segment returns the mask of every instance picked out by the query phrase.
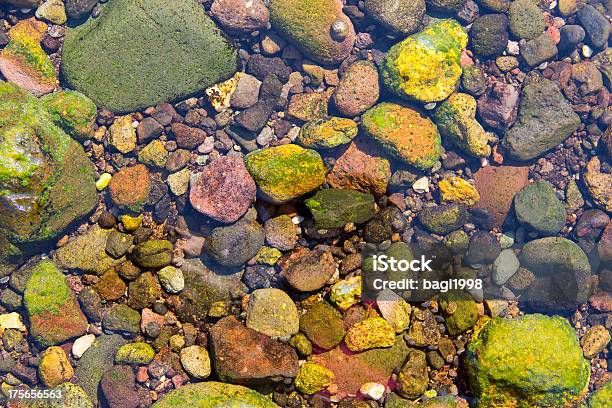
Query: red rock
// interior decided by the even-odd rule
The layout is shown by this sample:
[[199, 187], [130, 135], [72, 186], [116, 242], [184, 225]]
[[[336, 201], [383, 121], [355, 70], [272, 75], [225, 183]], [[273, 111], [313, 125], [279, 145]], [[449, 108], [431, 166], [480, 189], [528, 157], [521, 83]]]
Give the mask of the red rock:
[[495, 129], [504, 131], [510, 128], [517, 118], [520, 94], [517, 88], [511, 85], [500, 82], [495, 82], [489, 86], [484, 94], [478, 98], [478, 112], [482, 120], [488, 125]]
[[171, 130], [175, 136], [177, 144], [179, 148], [192, 149], [198, 146], [203, 143], [207, 136], [206, 132], [201, 129], [195, 128], [190, 127], [181, 123], [173, 123], [171, 126]]
[[502, 166], [496, 167], [492, 166], [488, 166], [480, 169], [474, 176], [476, 189], [479, 193], [481, 198], [475, 207], [489, 210], [493, 215], [497, 225], [501, 225], [507, 216], [512, 204], [515, 194], [528, 184], [529, 167]]
[[214, 19], [218, 21], [221, 26], [231, 33], [248, 33], [258, 30], [265, 29], [269, 20], [269, 12], [262, 0], [215, 0], [211, 7], [211, 13]]
[[234, 157], [220, 157], [207, 166], [191, 189], [190, 196], [190, 201], [193, 207], [199, 212], [218, 221], [226, 223], [233, 223], [242, 217], [256, 198], [256, 185], [243, 163], [242, 159]]
[[110, 408], [137, 408], [140, 403], [140, 398], [135, 388], [135, 377], [131, 367], [124, 365], [119, 365], [112, 367], [102, 375], [100, 382], [100, 389], [105, 400]]
[[299, 291], [308, 292], [320, 289], [333, 275], [336, 269], [336, 265], [330, 247], [323, 245], [319, 245], [311, 251], [300, 251], [298, 257], [294, 257], [295, 252], [288, 260], [288, 266], [285, 273], [286, 279], [293, 288]]
[[372, 107], [378, 100], [380, 95], [379, 76], [377, 68], [372, 62], [366, 61], [358, 61], [349, 66], [343, 75], [333, 95], [332, 100], [337, 109], [345, 116], [352, 117], [358, 116]]
[[112, 202], [119, 207], [126, 208], [138, 212], [142, 209], [148, 197], [151, 187], [150, 173], [145, 165], [140, 164], [135, 166], [122, 168], [119, 172], [114, 175], [109, 184], [109, 191]]
[[612, 262], [612, 221], [606, 227], [600, 238], [597, 249], [598, 250], [598, 254], [602, 262], [608, 263]]
[[141, 326], [141, 331], [146, 334], [146, 328], [149, 323], [153, 322], [158, 323], [160, 327], [164, 325], [164, 316], [158, 314], [147, 308], [142, 309]]
[[593, 308], [601, 312], [612, 312], [612, 296], [610, 293], [600, 290], [599, 290], [590, 297], [589, 302]]

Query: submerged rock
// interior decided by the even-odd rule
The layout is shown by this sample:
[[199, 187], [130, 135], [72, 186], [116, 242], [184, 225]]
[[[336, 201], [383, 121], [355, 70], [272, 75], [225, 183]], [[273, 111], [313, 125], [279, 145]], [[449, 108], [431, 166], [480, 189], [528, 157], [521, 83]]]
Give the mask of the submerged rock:
[[270, 400], [257, 392], [242, 386], [210, 381], [185, 385], [165, 395], [157, 402], [153, 404], [153, 408], [174, 408], [180, 406], [189, 406], [206, 408], [208, 407], [212, 408], [221, 405], [228, 408], [241, 407], [278, 408], [278, 406]]

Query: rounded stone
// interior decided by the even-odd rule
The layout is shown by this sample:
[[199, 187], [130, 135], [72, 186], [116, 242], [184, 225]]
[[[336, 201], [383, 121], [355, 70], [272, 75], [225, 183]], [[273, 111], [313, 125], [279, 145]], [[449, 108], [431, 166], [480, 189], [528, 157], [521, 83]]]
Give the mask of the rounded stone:
[[289, 296], [283, 291], [279, 289], [269, 288], [255, 290], [250, 296], [247, 311], [246, 326], [259, 332], [274, 338], [288, 338], [299, 331], [299, 318], [296, 306]]
[[208, 377], [211, 373], [211, 363], [208, 351], [203, 347], [198, 345], [194, 345], [181, 349], [180, 356], [181, 365], [189, 375], [197, 379], [203, 379]]
[[379, 98], [380, 94], [379, 75], [376, 67], [371, 61], [357, 61], [349, 66], [342, 76], [332, 96], [332, 101], [338, 111], [344, 116], [353, 117], [360, 115], [375, 105]]
[[314, 304], [300, 319], [300, 331], [304, 333], [312, 343], [321, 348], [326, 349], [332, 349], [341, 343], [345, 334], [345, 329], [343, 320], [341, 315], [335, 308], [325, 301], [321, 301]]
[[420, 28], [425, 11], [425, 0], [399, 2], [394, 0], [370, 0], [365, 3], [365, 10], [368, 15], [378, 23], [390, 30], [396, 33], [404, 35], [409, 35], [415, 33]]
[[62, 348], [56, 346], [52, 346], [47, 349], [41, 354], [40, 361], [38, 368], [38, 374], [40, 379], [45, 386], [51, 388], [55, 387], [60, 384], [71, 379], [74, 374], [74, 370], [67, 358], [66, 354]]
[[184, 278], [183, 274], [181, 270], [175, 267], [171, 266], [167, 266], [158, 271], [158, 277], [163, 288], [169, 293], [175, 294], [180, 292], [185, 286]]
[[135, 166], [122, 168], [119, 172], [114, 175], [109, 184], [109, 189], [110, 197], [113, 203], [122, 209], [136, 212], [140, 212], [144, 207], [148, 198], [151, 188], [150, 173], [145, 165], [141, 164]]
[[136, 342], [123, 345], [119, 347], [115, 355], [115, 364], [134, 364], [145, 365], [150, 363], [155, 356], [155, 352], [149, 344], [142, 342]]
[[540, 233], [548, 235], [552, 235], [560, 231], [565, 224], [567, 213], [563, 204], [557, 197], [556, 193], [552, 185], [546, 181], [542, 180], [537, 181], [524, 187], [522, 190], [517, 193], [514, 199], [514, 205], [517, 218], [520, 222], [527, 225]]
[[529, 40], [537, 37], [545, 30], [545, 25], [544, 14], [534, 1], [530, 0], [518, 0], [511, 3], [508, 11], [510, 32], [516, 37], [520, 39], [525, 39]]
[[478, 54], [484, 56], [492, 57], [500, 55], [506, 48], [509, 36], [507, 31], [508, 19], [505, 14], [487, 14], [476, 19], [472, 25], [469, 35], [473, 50]]
[[350, 119], [331, 117], [330, 118], [320, 119], [308, 122], [302, 127], [297, 140], [299, 144], [306, 148], [319, 149], [331, 149], [351, 142], [358, 132], [357, 123]]

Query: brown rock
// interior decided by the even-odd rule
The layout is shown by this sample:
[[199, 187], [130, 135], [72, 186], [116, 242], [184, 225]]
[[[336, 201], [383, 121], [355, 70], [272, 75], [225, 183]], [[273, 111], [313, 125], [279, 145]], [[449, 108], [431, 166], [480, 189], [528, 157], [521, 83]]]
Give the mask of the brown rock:
[[230, 316], [222, 319], [210, 329], [210, 339], [211, 351], [216, 371], [222, 381], [238, 384], [252, 385], [278, 381], [295, 377], [298, 371], [298, 358], [296, 352], [289, 346], [271, 339], [265, 335], [246, 327], [234, 317]]
[[602, 262], [608, 263], [612, 262], [612, 221], [606, 227], [600, 238], [597, 248], [598, 254]]
[[348, 117], [354, 117], [363, 113], [372, 107], [378, 100], [380, 95], [379, 78], [378, 71], [373, 63], [366, 61], [358, 61], [349, 66], [342, 77], [331, 99], [339, 112]]
[[193, 207], [199, 212], [218, 221], [226, 223], [233, 223], [243, 216], [256, 198], [256, 185], [245, 166], [242, 159], [235, 157], [220, 157], [204, 168], [198, 179], [191, 189], [190, 196], [190, 201]]
[[190, 127], [181, 123], [173, 123], [171, 126], [171, 130], [175, 136], [177, 144], [179, 148], [192, 149], [198, 146], [203, 143], [207, 136], [206, 132], [201, 129], [195, 128]]
[[517, 118], [520, 94], [517, 88], [511, 85], [500, 82], [495, 82], [489, 86], [484, 94], [478, 98], [478, 112], [482, 120], [489, 126], [500, 131], [504, 131], [508, 129], [513, 125]]
[[476, 172], [474, 176], [476, 189], [479, 193], [481, 198], [475, 207], [487, 209], [495, 218], [496, 225], [501, 225], [504, 221], [510, 210], [515, 194], [528, 184], [529, 167], [500, 166], [498, 167], [491, 166], [487, 166]]
[[302, 251], [293, 253], [289, 260], [289, 265], [286, 270], [285, 275], [287, 280], [292, 287], [298, 291], [307, 292], [317, 290], [324, 286], [327, 281], [332, 277], [336, 269], [336, 265], [329, 247], [324, 245], [319, 245], [311, 251]]
[[131, 367], [124, 365], [119, 365], [112, 367], [102, 375], [100, 382], [100, 389], [106, 402], [110, 408], [137, 408], [140, 403], [140, 398], [135, 388], [135, 376]]
[[242, 33], [248, 33], [258, 30], [265, 29], [269, 20], [269, 13], [267, 8], [262, 0], [215, 0], [211, 7], [211, 13], [214, 19], [218, 21], [221, 26], [231, 33], [239, 34]]
[[149, 171], [145, 165], [140, 164], [135, 166], [122, 168], [118, 173], [114, 175], [109, 184], [110, 198], [114, 204], [122, 208], [138, 212], [142, 209], [148, 197], [151, 187], [151, 183]]
[[296, 94], [291, 98], [288, 109], [288, 115], [295, 119], [303, 121], [310, 121], [324, 118], [328, 116], [328, 99], [326, 95], [322, 93], [303, 93], [301, 94]]
[[102, 299], [108, 301], [116, 300], [120, 298], [125, 294], [127, 287], [126, 285], [114, 269], [110, 269], [102, 275], [100, 279], [96, 285], [96, 290], [99, 294]]

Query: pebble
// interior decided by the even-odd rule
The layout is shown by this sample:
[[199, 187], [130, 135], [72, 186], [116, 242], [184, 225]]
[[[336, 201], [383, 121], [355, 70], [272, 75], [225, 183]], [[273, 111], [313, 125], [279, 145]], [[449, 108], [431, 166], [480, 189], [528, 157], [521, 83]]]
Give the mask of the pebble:
[[87, 334], [76, 339], [72, 346], [71, 352], [73, 357], [77, 359], [81, 358], [84, 353], [89, 349], [96, 339], [96, 336], [93, 334]]
[[180, 352], [180, 361], [182, 366], [188, 374], [197, 379], [206, 379], [211, 373], [211, 361], [208, 352], [204, 347], [198, 345], [194, 345], [182, 349]]
[[430, 192], [429, 191], [429, 179], [426, 177], [421, 177], [421, 178], [415, 181], [412, 185], [412, 189], [416, 192], [421, 194]]
[[385, 386], [381, 384], [377, 383], [366, 383], [361, 386], [360, 391], [363, 395], [367, 396], [368, 398], [376, 401], [382, 398], [385, 392]]
[[47, 349], [41, 354], [38, 369], [38, 374], [41, 381], [46, 387], [52, 388], [72, 378], [74, 374], [74, 370], [62, 348], [56, 346], [52, 346]]
[[21, 331], [25, 331], [27, 327], [23, 324], [20, 313], [14, 312], [10, 313], [0, 314], [0, 327], [6, 330], [13, 329]]
[[492, 277], [495, 284], [499, 285], [503, 285], [516, 273], [519, 268], [520, 264], [518, 259], [514, 253], [514, 251], [510, 249], [504, 249], [500, 254], [495, 260], [493, 264]]
[[299, 329], [299, 318], [296, 306], [288, 295], [280, 289], [269, 288], [256, 290], [250, 295], [247, 312], [246, 326], [250, 328], [274, 338], [281, 338], [288, 339], [293, 335], [297, 333]]
[[181, 270], [173, 266], [167, 266], [160, 270], [157, 274], [161, 284], [164, 289], [169, 293], [175, 294], [181, 292], [185, 285], [184, 277]]

